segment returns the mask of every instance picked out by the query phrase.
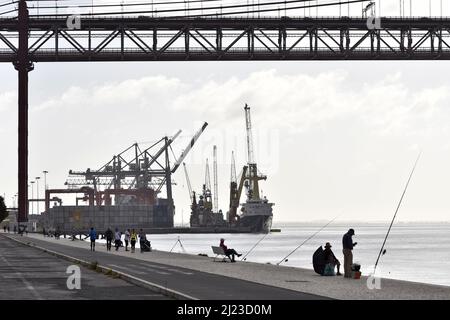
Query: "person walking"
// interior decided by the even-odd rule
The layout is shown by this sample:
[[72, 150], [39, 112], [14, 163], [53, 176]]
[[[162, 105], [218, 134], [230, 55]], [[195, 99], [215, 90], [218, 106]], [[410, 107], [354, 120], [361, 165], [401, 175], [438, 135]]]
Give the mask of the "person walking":
[[131, 252], [134, 253], [135, 251], [135, 246], [137, 238], [137, 232], [136, 234], [135, 229], [134, 230], [133, 228], [130, 236]]
[[121, 245], [121, 238], [122, 234], [118, 229], [117, 227], [115, 230], [115, 247], [117, 252], [118, 250]]
[[242, 254], [237, 253], [234, 249], [229, 249], [224, 243], [225, 239], [221, 238], [220, 241], [220, 246], [223, 250], [225, 254], [231, 261], [231, 262], [235, 262], [235, 256], [236, 254], [239, 258]]
[[105, 233], [106, 241], [107, 252], [111, 250], [112, 242], [114, 236], [112, 231], [109, 227]]
[[128, 246], [130, 239], [131, 233], [130, 235], [130, 231], [128, 228], [125, 232], [125, 240], [124, 238], [125, 244], [125, 251], [128, 251]]
[[357, 242], [353, 243], [352, 236], [356, 235], [354, 229], [349, 229], [347, 233], [343, 236], [342, 242], [343, 246], [344, 262], [344, 277], [347, 278], [351, 278], [352, 276], [352, 272], [351, 268], [353, 263], [353, 255], [352, 251], [355, 245], [356, 247], [357, 243]]
[[95, 229], [92, 226], [89, 233], [90, 241], [90, 247], [91, 251], [95, 251], [95, 243], [97, 236]]

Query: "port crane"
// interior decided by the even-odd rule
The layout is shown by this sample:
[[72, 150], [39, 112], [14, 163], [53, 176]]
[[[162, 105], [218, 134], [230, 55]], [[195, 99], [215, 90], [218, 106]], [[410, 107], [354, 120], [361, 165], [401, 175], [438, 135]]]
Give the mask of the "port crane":
[[248, 168], [245, 176], [245, 185], [247, 189], [247, 194], [248, 200], [260, 200], [259, 183], [260, 180], [265, 180], [268, 178], [264, 175], [259, 174], [256, 163], [254, 157], [253, 141], [252, 132], [252, 128], [250, 112], [250, 108], [246, 103], [244, 108], [245, 114], [246, 125], [247, 139], [247, 152], [248, 162], [247, 164]]
[[245, 178], [247, 172], [248, 166], [244, 166], [241, 173], [239, 177], [239, 185], [237, 181], [236, 170], [234, 152], [232, 152], [231, 167], [230, 197], [229, 210], [227, 215], [228, 222], [230, 225], [234, 225], [239, 221], [239, 216], [237, 213], [237, 208], [238, 210], [241, 195], [244, 184]]
[[[107, 205], [111, 205], [111, 195], [115, 196], [116, 203], [120, 203], [127, 196], [133, 196], [138, 200], [146, 199], [145, 203], [153, 203], [156, 197], [165, 185], [168, 202], [173, 204], [172, 193], [172, 180], [171, 175], [176, 171], [207, 126], [206, 121], [197, 132], [196, 132], [178, 158], [175, 157], [175, 161], [172, 166], [168, 151], [172, 149], [171, 145], [180, 134], [182, 130], [178, 130], [172, 137], [163, 137], [146, 149], [142, 150], [137, 142], [121, 152], [97, 170], [92, 170], [89, 168], [85, 171], [69, 171], [69, 177], [66, 182], [69, 188], [78, 188], [89, 185], [93, 185], [97, 205], [102, 205], [103, 201]], [[99, 190], [101, 185], [104, 190]]]

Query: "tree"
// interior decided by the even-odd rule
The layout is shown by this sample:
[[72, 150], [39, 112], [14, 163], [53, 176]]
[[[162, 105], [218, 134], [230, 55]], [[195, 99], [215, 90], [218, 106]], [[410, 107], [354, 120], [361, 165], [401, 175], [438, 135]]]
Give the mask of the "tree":
[[4, 198], [0, 196], [0, 222], [1, 222], [6, 218], [8, 217], [8, 214], [6, 206], [4, 202]]

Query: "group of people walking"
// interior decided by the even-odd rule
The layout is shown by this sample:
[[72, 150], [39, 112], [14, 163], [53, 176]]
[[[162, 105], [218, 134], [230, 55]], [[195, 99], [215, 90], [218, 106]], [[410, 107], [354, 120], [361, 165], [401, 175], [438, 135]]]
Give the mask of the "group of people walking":
[[[123, 246], [122, 237], [124, 235], [125, 251], [131, 251], [133, 254], [135, 251], [135, 246], [138, 239], [140, 244], [141, 252], [147, 251], [151, 251], [150, 242], [147, 240], [145, 232], [141, 228], [139, 234], [133, 228], [130, 232], [130, 229], [127, 229], [124, 234], [116, 227], [114, 232], [109, 228], [104, 232], [104, 237], [106, 240], [106, 245], [107, 251], [111, 251], [113, 239], [114, 241], [115, 252], [119, 250], [119, 248]], [[98, 235], [95, 229], [92, 227], [89, 232], [90, 244], [91, 251], [95, 251], [95, 246]], [[130, 250], [127, 249], [130, 244]]]

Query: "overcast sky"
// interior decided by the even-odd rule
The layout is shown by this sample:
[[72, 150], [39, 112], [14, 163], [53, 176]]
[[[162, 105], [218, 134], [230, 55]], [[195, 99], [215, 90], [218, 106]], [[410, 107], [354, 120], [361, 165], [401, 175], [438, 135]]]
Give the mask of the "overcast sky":
[[[210, 124], [186, 160], [194, 190], [200, 191], [204, 178], [205, 157], [212, 158], [212, 145], [217, 144], [219, 159], [219, 206], [226, 213], [229, 196], [228, 191], [231, 151], [236, 151], [238, 172], [246, 160], [244, 104], [248, 103], [252, 111], [256, 157], [260, 171], [268, 175], [267, 181], [261, 183], [263, 194], [274, 203], [274, 220], [279, 221], [295, 221], [328, 220], [342, 212], [341, 220], [386, 221], [391, 218], [419, 150], [424, 151], [398, 216], [398, 220], [409, 221], [421, 220], [450, 221], [450, 211], [450, 81], [448, 77], [449, 62], [437, 61], [385, 62], [381, 61], [355, 62], [254, 62], [56, 63], [38, 63], [30, 74], [29, 151], [29, 177], [42, 176], [42, 170], [49, 170], [48, 183], [53, 188], [63, 187], [69, 169], [81, 170], [100, 167], [114, 155], [135, 142], [148, 143], [182, 129], [182, 136], [174, 144], [175, 153], [181, 152], [191, 135], [206, 121]], [[10, 206], [17, 187], [17, 75], [12, 65], [0, 64], [0, 192]], [[182, 167], [175, 174], [174, 196], [176, 208], [175, 220], [188, 222], [189, 198]]]

